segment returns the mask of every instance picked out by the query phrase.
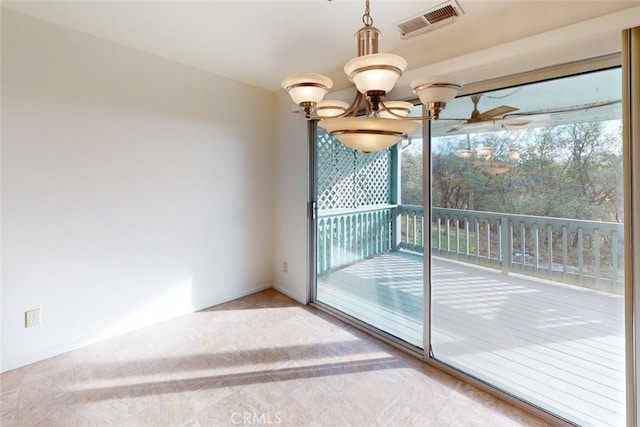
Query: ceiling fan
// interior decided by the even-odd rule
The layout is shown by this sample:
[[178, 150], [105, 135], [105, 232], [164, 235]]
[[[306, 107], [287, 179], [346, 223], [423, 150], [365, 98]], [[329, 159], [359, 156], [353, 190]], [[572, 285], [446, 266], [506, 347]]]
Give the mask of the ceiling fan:
[[524, 126], [532, 121], [521, 118], [504, 118], [505, 115], [519, 110], [517, 108], [504, 105], [496, 107], [481, 113], [477, 107], [481, 97], [479, 94], [470, 96], [471, 101], [473, 102], [474, 108], [469, 119], [451, 119], [441, 118], [441, 120], [464, 120], [464, 122], [450, 129], [447, 133], [456, 132], [462, 130], [478, 130], [486, 128], [488, 130], [495, 126]]

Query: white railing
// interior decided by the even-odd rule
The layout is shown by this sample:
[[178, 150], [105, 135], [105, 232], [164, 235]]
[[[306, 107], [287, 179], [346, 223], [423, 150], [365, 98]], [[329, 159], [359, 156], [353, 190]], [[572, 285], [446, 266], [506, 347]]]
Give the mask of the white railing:
[[[623, 224], [617, 223], [555, 218], [441, 208], [433, 207], [432, 211], [431, 234], [431, 254], [500, 269], [504, 273], [514, 272], [621, 293], [623, 286]], [[320, 274], [363, 259], [393, 250], [407, 250], [419, 253], [424, 253], [424, 217], [422, 207], [409, 205], [383, 205], [351, 210], [320, 211], [318, 217], [318, 273]]]
[[556, 218], [438, 208], [432, 210], [432, 253], [473, 263], [499, 267], [504, 273], [515, 272], [617, 292], [623, 292], [623, 224], [617, 223]]
[[390, 205], [384, 205], [350, 210], [329, 210], [319, 211], [317, 223], [317, 273], [321, 274], [348, 264], [389, 251], [391, 247], [391, 219], [394, 206]]

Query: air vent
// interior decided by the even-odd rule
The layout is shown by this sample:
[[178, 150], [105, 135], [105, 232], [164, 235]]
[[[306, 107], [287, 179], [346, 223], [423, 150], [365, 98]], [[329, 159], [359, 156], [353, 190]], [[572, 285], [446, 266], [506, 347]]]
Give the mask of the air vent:
[[401, 34], [401, 38], [406, 39], [434, 30], [443, 26], [454, 22], [458, 16], [465, 15], [462, 9], [455, 0], [450, 0], [422, 12], [418, 15], [409, 18], [400, 23], [396, 24]]

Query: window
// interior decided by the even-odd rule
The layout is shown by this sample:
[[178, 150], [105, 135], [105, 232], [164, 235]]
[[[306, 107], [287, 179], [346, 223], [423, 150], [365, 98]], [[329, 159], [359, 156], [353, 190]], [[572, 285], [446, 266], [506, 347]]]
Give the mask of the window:
[[431, 349], [433, 358], [567, 420], [582, 425], [625, 425], [624, 224], [621, 95], [621, 69], [617, 68], [460, 97], [448, 106], [446, 117], [471, 117], [474, 109], [482, 113], [469, 121], [440, 121], [432, 124], [431, 157]]

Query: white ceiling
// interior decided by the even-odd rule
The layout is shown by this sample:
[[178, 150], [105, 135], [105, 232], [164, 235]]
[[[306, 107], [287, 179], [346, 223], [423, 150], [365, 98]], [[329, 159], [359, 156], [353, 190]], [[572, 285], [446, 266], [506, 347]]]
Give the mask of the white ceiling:
[[[552, 126], [569, 123], [604, 121], [620, 119], [622, 115], [621, 103], [622, 91], [622, 73], [620, 68], [614, 68], [564, 78], [545, 81], [483, 93], [478, 104], [478, 110], [482, 112], [503, 105], [511, 106], [518, 109], [504, 117], [510, 119], [521, 119], [523, 126], [511, 126], [507, 123], [504, 127], [499, 123], [485, 122], [463, 127], [458, 132], [450, 130], [455, 126], [465, 121], [450, 120], [454, 118], [469, 118], [473, 109], [473, 103], [469, 97], [460, 97], [447, 104], [441, 115], [442, 119], [431, 123], [432, 134], [436, 136], [494, 131], [506, 128], [518, 130], [528, 127]], [[421, 112], [417, 107], [417, 115]]]
[[[357, 54], [353, 34], [362, 26], [361, 18], [364, 10], [364, 0], [319, 0], [193, 1], [178, 0], [174, 1], [2, 1], [2, 6], [35, 17], [252, 85], [270, 90], [277, 90], [283, 77], [297, 72], [320, 72], [333, 78], [338, 89], [349, 84], [342, 72], [342, 64]], [[401, 40], [395, 24], [441, 2], [435, 1], [371, 0], [371, 13], [375, 24], [383, 33], [379, 51], [400, 54], [408, 60], [410, 69], [471, 54], [619, 11], [640, 5], [640, 0], [536, 1], [510, 0], [496, 1], [474, 0], [457, 0], [466, 14], [453, 24], [408, 40]]]

